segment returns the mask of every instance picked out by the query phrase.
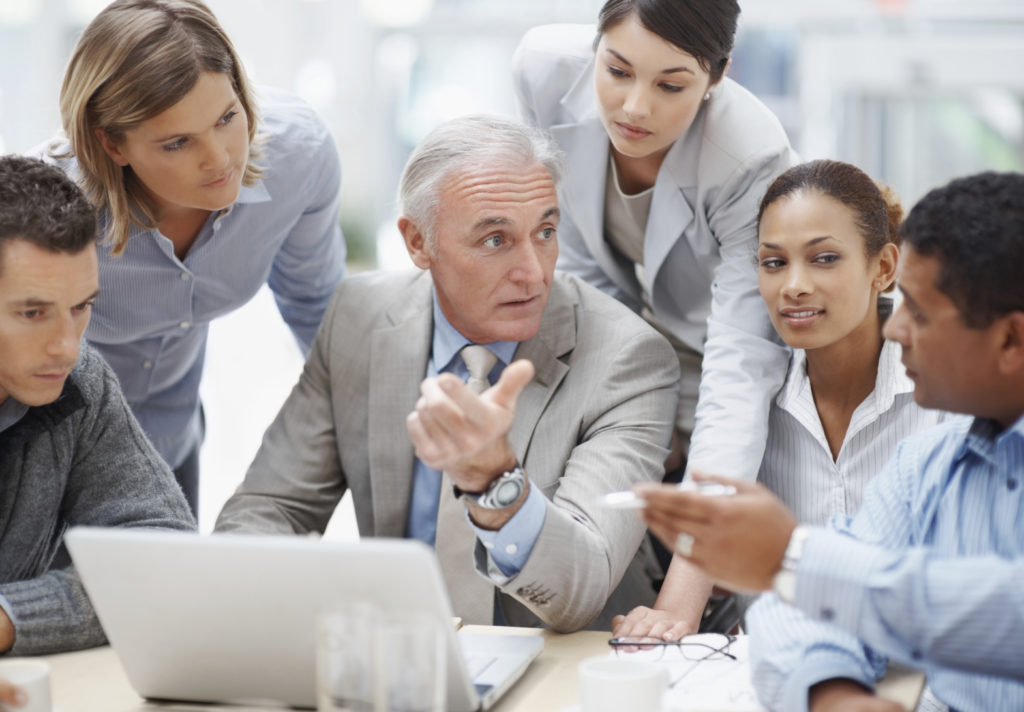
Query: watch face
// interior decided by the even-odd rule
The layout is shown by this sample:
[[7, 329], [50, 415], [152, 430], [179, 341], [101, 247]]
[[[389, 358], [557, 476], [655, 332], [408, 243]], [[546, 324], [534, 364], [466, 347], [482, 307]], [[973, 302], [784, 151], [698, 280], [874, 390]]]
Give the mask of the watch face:
[[515, 502], [521, 493], [522, 487], [519, 481], [514, 480], [504, 482], [498, 486], [494, 493], [494, 500], [499, 506], [503, 507], [508, 506]]

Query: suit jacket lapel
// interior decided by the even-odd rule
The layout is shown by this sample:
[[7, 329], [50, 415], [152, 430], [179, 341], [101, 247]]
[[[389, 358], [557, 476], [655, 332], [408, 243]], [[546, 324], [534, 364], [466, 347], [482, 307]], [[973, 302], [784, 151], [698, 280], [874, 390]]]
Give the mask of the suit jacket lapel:
[[404, 535], [409, 504], [415, 456], [413, 447], [404, 427], [405, 417], [412, 411], [419, 396], [419, 386], [426, 374], [432, 336], [431, 282], [428, 274], [424, 273], [407, 288], [387, 313], [387, 324], [371, 333], [368, 441], [370, 474], [374, 516], [374, 535], [400, 537]]
[[533, 338], [520, 344], [514, 357], [529, 359], [535, 368], [535, 377], [524, 389], [517, 400], [515, 420], [509, 435], [511, 445], [520, 463], [524, 462], [535, 429], [540, 418], [569, 368], [560, 358], [574, 349], [576, 330], [574, 300], [570, 292], [561, 279], [556, 276], [552, 284], [552, 288], [538, 334]]
[[665, 158], [655, 186], [645, 234], [644, 249], [644, 262], [649, 281], [652, 284], [672, 248], [689, 227], [694, 218], [694, 213], [683, 192], [682, 176], [678, 175], [673, 167], [693, 161], [687, 159], [685, 153], [688, 143], [684, 139], [676, 142], [671, 148]]
[[653, 285], [671, 250], [687, 231], [694, 218], [693, 208], [686, 199], [683, 188], [694, 184], [697, 178], [692, 173], [696, 166], [697, 150], [695, 144], [702, 130], [696, 120], [686, 134], [671, 147], [663, 162], [657, 178], [650, 208], [644, 243], [644, 264], [649, 283]]
[[639, 289], [632, 267], [614, 253], [605, 241], [603, 226], [606, 182], [604, 178], [608, 169], [609, 139], [597, 111], [592, 87], [593, 59], [561, 101], [572, 121], [551, 126], [550, 133], [565, 154], [565, 165], [571, 167], [571, 175], [565, 177], [560, 188], [566, 198], [560, 202], [579, 230], [588, 250], [615, 284], [627, 293], [639, 299]]

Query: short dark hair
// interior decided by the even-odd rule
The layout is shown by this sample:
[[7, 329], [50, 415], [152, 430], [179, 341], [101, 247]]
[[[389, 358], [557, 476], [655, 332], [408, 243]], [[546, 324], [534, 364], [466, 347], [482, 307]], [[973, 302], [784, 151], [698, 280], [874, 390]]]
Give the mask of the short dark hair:
[[823, 159], [805, 163], [792, 167], [777, 177], [768, 188], [760, 204], [757, 219], [759, 225], [766, 208], [779, 200], [793, 194], [803, 192], [817, 192], [830, 197], [846, 206], [852, 212], [856, 225], [864, 240], [867, 258], [875, 257], [887, 243], [899, 245], [899, 227], [903, 212], [899, 200], [891, 189], [874, 181], [861, 169], [851, 164], [833, 160]]
[[903, 240], [919, 254], [936, 257], [941, 265], [936, 287], [954, 302], [965, 325], [981, 330], [1003, 315], [1016, 311], [1024, 311], [1024, 174], [985, 172], [955, 180], [926, 194], [912, 209], [900, 229]]
[[3, 247], [12, 239], [22, 239], [50, 252], [76, 254], [96, 242], [97, 231], [96, 212], [79, 187], [61, 169], [37, 159], [14, 155], [0, 156], [0, 257]]
[[733, 47], [740, 10], [737, 0], [608, 0], [599, 12], [598, 32], [599, 37], [634, 13], [643, 27], [696, 58], [701, 68], [709, 74], [712, 83], [717, 82], [725, 72]]

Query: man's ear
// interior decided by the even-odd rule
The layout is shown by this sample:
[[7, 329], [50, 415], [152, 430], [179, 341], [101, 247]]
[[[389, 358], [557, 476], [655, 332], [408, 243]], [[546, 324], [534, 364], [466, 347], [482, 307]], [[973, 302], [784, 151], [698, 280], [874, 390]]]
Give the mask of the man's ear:
[[105, 153], [118, 165], [122, 167], [127, 166], [129, 162], [118, 145], [100, 128], [95, 128], [94, 133]]
[[421, 269], [428, 270], [431, 265], [431, 258], [429, 246], [426, 237], [418, 224], [408, 217], [403, 215], [398, 220], [397, 226], [403, 237], [408, 252], [414, 264]]
[[1002, 344], [998, 360], [998, 368], [1004, 375], [1011, 376], [1015, 375], [1024, 376], [1024, 311], [1014, 311], [1003, 317], [1005, 321], [1002, 331]]

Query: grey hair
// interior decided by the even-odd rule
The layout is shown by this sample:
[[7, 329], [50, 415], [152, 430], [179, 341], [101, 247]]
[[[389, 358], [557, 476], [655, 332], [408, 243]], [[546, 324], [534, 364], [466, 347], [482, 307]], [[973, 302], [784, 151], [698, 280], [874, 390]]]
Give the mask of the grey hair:
[[548, 136], [539, 130], [513, 120], [487, 115], [468, 115], [447, 121], [434, 129], [424, 138], [412, 153], [402, 173], [399, 189], [399, 205], [403, 214], [417, 224], [427, 240], [429, 248], [433, 249], [435, 228], [439, 208], [441, 188], [446, 179], [456, 171], [472, 166], [486, 165], [502, 161], [517, 164], [541, 163], [557, 187], [564, 170], [562, 153]]

